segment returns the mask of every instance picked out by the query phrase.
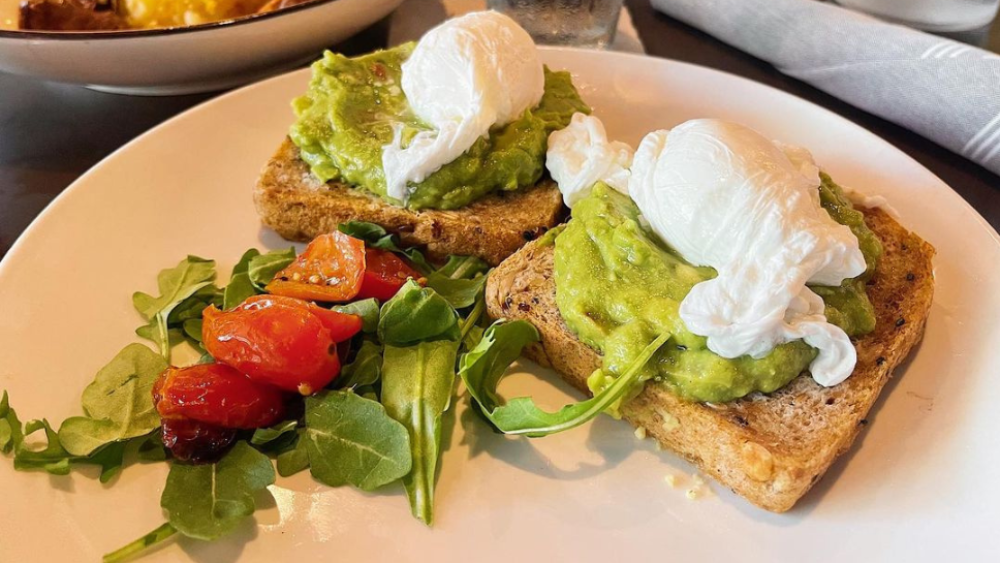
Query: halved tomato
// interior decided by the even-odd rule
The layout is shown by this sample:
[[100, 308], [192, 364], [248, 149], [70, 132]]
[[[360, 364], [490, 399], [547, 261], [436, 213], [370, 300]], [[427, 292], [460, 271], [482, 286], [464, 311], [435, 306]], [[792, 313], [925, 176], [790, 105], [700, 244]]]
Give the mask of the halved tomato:
[[366, 266], [365, 242], [337, 231], [331, 233], [318, 236], [306, 248], [289, 266], [277, 273], [265, 289], [271, 294], [325, 302], [346, 302], [356, 297], [360, 291]]
[[154, 385], [153, 393], [154, 405], [161, 419], [188, 419], [224, 428], [235, 429], [252, 429], [269, 426], [281, 420], [285, 413], [284, 396], [277, 388], [257, 383], [230, 366], [219, 364], [203, 364], [182, 368], [171, 367], [164, 371]]
[[320, 321], [330, 332], [331, 339], [336, 343], [347, 341], [362, 330], [363, 322], [360, 316], [342, 313], [321, 307], [311, 302], [296, 298], [278, 295], [258, 295], [249, 297], [234, 309], [253, 310], [269, 307], [275, 304], [302, 309], [316, 316]]
[[361, 329], [361, 319], [355, 316], [333, 312], [299, 300], [281, 296], [261, 295], [252, 297], [231, 310], [223, 312], [212, 306], [205, 309], [203, 316], [203, 345], [216, 360], [235, 368], [255, 381], [272, 385], [282, 389], [308, 395], [320, 390], [339, 374], [340, 364], [336, 345], [337, 341], [349, 339]]
[[385, 301], [393, 297], [409, 278], [421, 280], [421, 275], [392, 252], [368, 247], [366, 251], [366, 268], [361, 289], [356, 298], [361, 299], [373, 297], [381, 301]]

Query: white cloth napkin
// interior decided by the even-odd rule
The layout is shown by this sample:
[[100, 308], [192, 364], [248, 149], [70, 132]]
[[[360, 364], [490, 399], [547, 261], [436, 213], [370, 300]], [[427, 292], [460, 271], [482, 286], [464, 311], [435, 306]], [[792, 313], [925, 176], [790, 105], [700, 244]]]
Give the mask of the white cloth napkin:
[[906, 127], [1000, 175], [1000, 56], [968, 45], [928, 34], [813, 0], [651, 0], [653, 7], [774, 65], [782, 72], [806, 82], [860, 108]]
[[[474, 11], [486, 10], [486, 0], [406, 0], [392, 15], [390, 20], [389, 45], [396, 45], [407, 41], [418, 40], [425, 32], [448, 18]], [[627, 10], [623, 7], [620, 16], [615, 38], [609, 49], [626, 52], [645, 53], [644, 48]]]

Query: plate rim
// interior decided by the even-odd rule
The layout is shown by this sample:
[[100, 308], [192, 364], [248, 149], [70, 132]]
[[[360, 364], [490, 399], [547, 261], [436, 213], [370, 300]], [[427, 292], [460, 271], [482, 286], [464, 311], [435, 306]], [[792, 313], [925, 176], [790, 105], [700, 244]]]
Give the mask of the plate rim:
[[[9, 251], [0, 262], [0, 290], [7, 270], [8, 256], [19, 256], [11, 261], [23, 258], [21, 254], [25, 251], [26, 240], [31, 239], [31, 244], [36, 244], [45, 240], [33, 241], [39, 235], [33, 234], [50, 213], [57, 212], [60, 205], [67, 205], [68, 194], [78, 193], [82, 188], [77, 184], [85, 184], [90, 180], [90, 176], [99, 172], [103, 165], [119, 156], [117, 152], [130, 149], [133, 143], [144, 142], [147, 135], [156, 135], [161, 127], [170, 127], [175, 119], [190, 118], [187, 114], [199, 111], [206, 111], [208, 106], [217, 103], [226, 103], [230, 96], [249, 95], [243, 90], [249, 90], [253, 88], [265, 88], [270, 85], [272, 80], [289, 80], [291, 76], [297, 73], [305, 74], [308, 69], [301, 69], [257, 82], [212, 98], [185, 110], [142, 133], [126, 143], [102, 159], [73, 182], [47, 205], [17, 238]], [[928, 173], [927, 180], [934, 179], [953, 193], [979, 220], [979, 224], [987, 227], [987, 233], [995, 244], [1000, 248], [1000, 240], [995, 231], [973, 207], [950, 186], [939, 178], [932, 172], [904, 152], [868, 130], [824, 108], [813, 103], [770, 86], [739, 76], [694, 64], [666, 59], [655, 61], [656, 66], [661, 64], [680, 65], [686, 67], [693, 67], [698, 71], [709, 71], [709, 75], [724, 75], [729, 79], [734, 77], [773, 90], [778, 94], [783, 94], [813, 107], [808, 108], [812, 111], [818, 108], [856, 127], [869, 134], [868, 140], [877, 140], [893, 150], [895, 156], [901, 155], [911, 160], [909, 166], [918, 165], [912, 168], [912, 172]], [[583, 51], [575, 56], [582, 56], [593, 57], [593, 53], [585, 50], [575, 49], [553, 49], [557, 51]], [[639, 55], [626, 55], [626, 57], [655, 58]], [[916, 358], [916, 349], [911, 357]], [[763, 92], [774, 93], [767, 90], [759, 90]], [[934, 187], [935, 193], [941, 187]], [[827, 118], [830, 116], [821, 116]]]

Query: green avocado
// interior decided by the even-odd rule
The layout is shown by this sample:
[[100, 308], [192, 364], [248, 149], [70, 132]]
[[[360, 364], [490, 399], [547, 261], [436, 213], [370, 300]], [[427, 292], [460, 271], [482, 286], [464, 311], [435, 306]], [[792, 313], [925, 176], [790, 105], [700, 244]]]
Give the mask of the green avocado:
[[[297, 120], [290, 128], [290, 138], [299, 147], [301, 156], [318, 178], [324, 181], [337, 180], [366, 190], [396, 205], [403, 203], [387, 196], [382, 161], [382, 147], [392, 141], [395, 127], [401, 127], [404, 145], [420, 130], [433, 130], [414, 115], [401, 88], [401, 66], [413, 51], [414, 43], [351, 59], [328, 51], [312, 66], [313, 76], [306, 94], [292, 101]], [[462, 207], [497, 189], [507, 191], [536, 184], [543, 172], [548, 135], [553, 131], [566, 127], [575, 112], [590, 113], [590, 108], [581, 100], [567, 72], [552, 72], [545, 68], [545, 90], [541, 102], [512, 123], [492, 129], [488, 137], [482, 137], [464, 154], [417, 184], [406, 206], [412, 209], [453, 209]]]
[[[689, 332], [679, 316], [680, 303], [695, 284], [717, 276], [713, 268], [692, 266], [639, 221], [639, 210], [628, 197], [598, 183], [589, 196], [575, 205], [571, 220], [555, 239], [554, 269], [559, 310], [572, 333], [603, 354], [603, 369], [596, 372], [589, 382], [592, 390], [598, 392], [626, 368], [641, 351], [660, 334], [669, 333], [671, 338], [647, 366], [641, 381], [653, 380], [688, 401], [726, 402], [757, 391], [772, 393], [805, 371], [817, 352], [799, 340], [780, 345], [760, 360], [747, 356], [725, 359], [708, 350], [705, 338]], [[822, 204], [833, 219], [851, 228], [858, 238], [869, 269], [864, 274], [837, 287], [810, 286], [825, 300], [827, 318], [853, 337], [874, 330], [874, 311], [865, 291], [865, 283], [872, 274], [881, 253], [881, 243], [865, 224], [863, 215], [854, 209], [836, 184], [823, 174], [820, 190]], [[641, 390], [641, 384], [633, 390], [632, 397]]]

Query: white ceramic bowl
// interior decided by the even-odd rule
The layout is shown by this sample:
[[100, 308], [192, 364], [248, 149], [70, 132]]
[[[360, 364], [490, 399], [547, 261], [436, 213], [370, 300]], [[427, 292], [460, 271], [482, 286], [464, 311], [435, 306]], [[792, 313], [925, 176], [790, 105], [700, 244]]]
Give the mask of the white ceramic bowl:
[[187, 27], [95, 32], [61, 32], [0, 30], [0, 71], [68, 83], [82, 84], [98, 90], [139, 95], [171, 95], [215, 90], [250, 82], [318, 56], [319, 52], [381, 19], [397, 7], [404, 0], [318, 0], [277, 11], [225, 21]]

